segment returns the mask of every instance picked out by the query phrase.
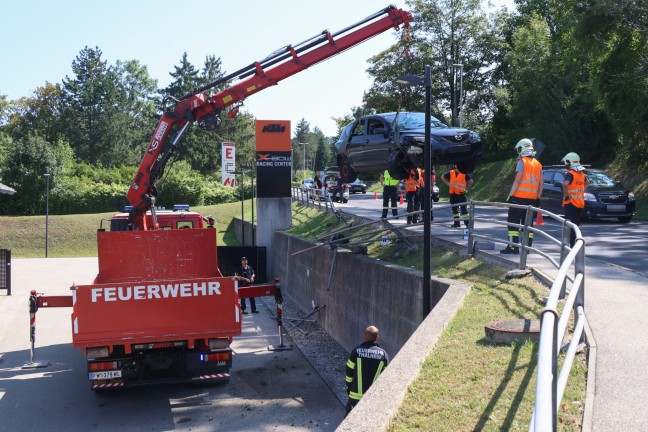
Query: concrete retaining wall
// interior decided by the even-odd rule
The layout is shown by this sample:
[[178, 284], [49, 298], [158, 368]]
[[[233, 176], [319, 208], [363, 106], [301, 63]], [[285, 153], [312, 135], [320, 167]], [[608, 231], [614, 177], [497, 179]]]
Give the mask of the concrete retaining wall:
[[[305, 311], [312, 310], [312, 302], [325, 308], [314, 315], [314, 319], [339, 343], [349, 351], [362, 340], [364, 329], [369, 325], [376, 325], [381, 331], [380, 345], [393, 357], [407, 341], [423, 320], [422, 305], [422, 272], [368, 258], [364, 256], [338, 250], [331, 276], [334, 252], [328, 247], [322, 246], [313, 249], [316, 243], [282, 232], [276, 232], [274, 238], [274, 252], [275, 275], [280, 278], [284, 291]], [[440, 296], [452, 285], [458, 283], [448, 279], [432, 277], [432, 293], [437, 290]]]

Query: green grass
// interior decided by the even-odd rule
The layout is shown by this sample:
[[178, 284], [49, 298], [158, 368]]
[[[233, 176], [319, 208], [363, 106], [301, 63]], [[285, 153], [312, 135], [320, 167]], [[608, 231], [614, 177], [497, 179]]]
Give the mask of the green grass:
[[[49, 215], [48, 257], [88, 257], [97, 256], [96, 239], [96, 231], [100, 226], [101, 220], [107, 220], [115, 213], [111, 213], [70, 215]], [[27, 258], [44, 257], [45, 253], [45, 216], [0, 216], [0, 249], [11, 249], [13, 257]], [[240, 245], [235, 236], [233, 230], [229, 229], [232, 218], [241, 216], [241, 202], [207, 206], [198, 206], [191, 209], [205, 215], [211, 215], [215, 217], [219, 245]], [[251, 220], [251, 200], [245, 200], [244, 207], [246, 220]]]
[[[536, 319], [543, 307], [541, 300], [548, 292], [547, 288], [531, 278], [506, 280], [505, 269], [467, 258], [435, 247], [432, 252], [432, 272], [439, 276], [467, 282], [473, 286], [463, 305], [445, 330], [433, 352], [426, 360], [419, 376], [409, 389], [405, 400], [391, 427], [392, 431], [473, 431], [527, 430], [535, 398], [537, 344], [527, 342], [511, 346], [490, 344], [484, 340], [484, 326], [491, 321], [507, 319]], [[586, 372], [586, 359], [584, 354], [578, 354], [559, 413], [560, 429], [566, 431], [579, 430], [585, 398]], [[333, 217], [294, 204], [294, 227], [290, 232], [312, 238], [344, 225]], [[394, 238], [388, 247], [374, 241], [369, 247], [369, 256], [420, 270], [422, 266], [422, 248], [415, 254], [407, 254], [403, 245]], [[355, 230], [370, 231], [370, 227]], [[371, 237], [378, 238], [380, 233]]]

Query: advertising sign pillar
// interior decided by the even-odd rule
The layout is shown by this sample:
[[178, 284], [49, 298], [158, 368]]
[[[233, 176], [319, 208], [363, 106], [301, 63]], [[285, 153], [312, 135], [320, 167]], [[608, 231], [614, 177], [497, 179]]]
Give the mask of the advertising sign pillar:
[[267, 274], [273, 274], [273, 241], [274, 231], [292, 228], [291, 187], [292, 159], [290, 136], [291, 131], [290, 121], [256, 120], [256, 154], [257, 176], [257, 229], [258, 245], [266, 247], [267, 255]]

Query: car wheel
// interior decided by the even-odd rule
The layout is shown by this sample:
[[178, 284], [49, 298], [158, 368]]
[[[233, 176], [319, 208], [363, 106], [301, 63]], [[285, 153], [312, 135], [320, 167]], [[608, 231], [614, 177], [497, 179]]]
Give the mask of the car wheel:
[[461, 162], [456, 164], [459, 171], [463, 174], [469, 174], [473, 173], [476, 167], [476, 160], [470, 160], [472, 161], [465, 162]]
[[632, 216], [628, 216], [630, 217], [618, 217], [619, 222], [624, 223], [628, 223], [632, 220]]
[[387, 168], [389, 172], [390, 176], [398, 180], [402, 180], [407, 178], [409, 176], [409, 172], [411, 168], [411, 163], [407, 159], [406, 155], [400, 150], [396, 150], [391, 152], [388, 158], [387, 163]]
[[433, 195], [432, 198], [433, 202], [439, 202], [440, 197], [438, 196], [440, 195]]
[[338, 165], [340, 172], [340, 176], [343, 183], [352, 183], [357, 179], [357, 175], [355, 171], [351, 166], [347, 158], [339, 158], [338, 161]]
[[343, 201], [343, 203], [348, 203], [348, 199], [346, 198], [344, 198]]
[[366, 189], [362, 189], [362, 193], [365, 194], [366, 194]]

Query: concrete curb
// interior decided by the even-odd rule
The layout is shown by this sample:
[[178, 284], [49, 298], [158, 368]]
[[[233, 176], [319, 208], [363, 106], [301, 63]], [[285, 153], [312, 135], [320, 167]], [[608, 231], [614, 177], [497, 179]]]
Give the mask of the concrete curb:
[[448, 289], [443, 297], [401, 349], [384, 372], [363, 398], [336, 430], [352, 432], [371, 431], [387, 431], [392, 420], [397, 413], [410, 385], [418, 376], [423, 363], [430, 354], [443, 331], [462, 305], [466, 296], [470, 290], [471, 285], [455, 282]]

